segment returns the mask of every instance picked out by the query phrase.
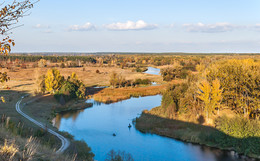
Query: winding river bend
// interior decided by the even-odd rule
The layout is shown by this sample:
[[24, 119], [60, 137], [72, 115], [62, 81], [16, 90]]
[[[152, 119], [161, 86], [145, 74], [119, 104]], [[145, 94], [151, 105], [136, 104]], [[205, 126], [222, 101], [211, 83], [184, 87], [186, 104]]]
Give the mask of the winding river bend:
[[[105, 104], [94, 102], [94, 106], [83, 111], [79, 111], [75, 113], [69, 113], [56, 116], [55, 126], [58, 127], [60, 131], [66, 131], [75, 136], [75, 139], [80, 140], [84, 140], [92, 149], [96, 160], [101, 161], [105, 160], [107, 154], [111, 149], [125, 151], [132, 154], [135, 160], [140, 161], [219, 161], [243, 160], [229, 152], [225, 152], [220, 150], [205, 147], [186, 143], [172, 139], [151, 134], [144, 134], [135, 129], [135, 127], [128, 128], [129, 123], [132, 124], [132, 120], [140, 114], [142, 110], [152, 108], [160, 105], [162, 96], [157, 95], [156, 96], [152, 96], [136, 98], [132, 98], [124, 101], [111, 104]], [[117, 136], [112, 136], [114, 132]]]
[[[142, 111], [146, 109], [149, 110], [161, 104], [162, 95], [155, 95], [157, 96], [152, 96], [133, 98], [116, 103], [108, 104], [99, 103], [92, 100], [88, 100], [94, 103], [93, 107], [80, 111], [58, 115], [55, 120], [55, 125], [59, 130], [68, 132], [74, 136], [76, 140], [84, 140], [91, 148], [95, 156], [95, 160], [101, 161], [105, 160], [107, 154], [111, 149], [124, 151], [132, 154], [133, 158], [138, 161], [242, 161], [243, 159], [232, 153], [210, 148], [203, 146], [195, 145], [152, 134], [144, 134], [135, 129], [134, 125], [132, 124], [132, 120], [140, 115]], [[127, 126], [131, 124], [131, 129]], [[112, 135], [116, 133], [116, 137]]]

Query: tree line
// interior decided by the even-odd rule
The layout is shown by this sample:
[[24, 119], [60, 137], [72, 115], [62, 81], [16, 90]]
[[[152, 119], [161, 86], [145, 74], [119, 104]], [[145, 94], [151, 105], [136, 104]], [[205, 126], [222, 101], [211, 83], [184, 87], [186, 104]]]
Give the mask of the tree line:
[[[184, 114], [189, 114], [198, 116], [202, 114], [208, 118], [213, 114], [217, 114], [220, 108], [228, 108], [249, 118], [258, 118], [260, 110], [260, 61], [252, 59], [228, 59], [226, 60], [219, 60], [207, 65], [203, 65], [204, 67], [200, 72], [188, 74], [186, 79], [180, 84], [171, 85], [165, 93], [164, 91], [162, 102], [162, 107], [166, 117], [173, 118], [177, 115]], [[198, 66], [202, 66], [200, 63]]]

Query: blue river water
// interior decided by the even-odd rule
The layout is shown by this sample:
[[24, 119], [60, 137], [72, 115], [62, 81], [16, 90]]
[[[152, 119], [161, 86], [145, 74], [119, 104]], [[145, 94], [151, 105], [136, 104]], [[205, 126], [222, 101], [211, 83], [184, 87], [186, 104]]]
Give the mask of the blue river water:
[[144, 72], [144, 73], [156, 75], [160, 75], [160, 69], [151, 67], [148, 67], [148, 70]]
[[[91, 147], [92, 151], [95, 155], [95, 160], [101, 161], [105, 160], [107, 154], [111, 149], [116, 150], [124, 151], [131, 154], [135, 160], [140, 161], [228, 161], [243, 160], [231, 152], [227, 152], [203, 146], [195, 145], [152, 134], [144, 134], [135, 129], [134, 125], [132, 124], [132, 120], [140, 115], [142, 111], [146, 109], [149, 110], [152, 108], [160, 105], [162, 97], [161, 95], [152, 96], [133, 98], [119, 102], [110, 104], [97, 103], [92, 100], [87, 100], [94, 103], [93, 107], [84, 110], [56, 116], [55, 125], [59, 130], [68, 132], [74, 136], [76, 140], [83, 140]], [[128, 128], [129, 123], [133, 127]], [[117, 136], [112, 136], [114, 132]]]

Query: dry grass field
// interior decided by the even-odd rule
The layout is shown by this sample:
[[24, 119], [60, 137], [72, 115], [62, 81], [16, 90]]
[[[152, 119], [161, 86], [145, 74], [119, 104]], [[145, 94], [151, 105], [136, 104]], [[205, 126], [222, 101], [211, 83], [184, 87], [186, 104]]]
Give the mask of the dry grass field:
[[[11, 117], [13, 121], [17, 122], [22, 121], [29, 125], [29, 126], [33, 126], [29, 121], [25, 119], [16, 112], [15, 107], [16, 102], [21, 98], [21, 96], [29, 94], [30, 96], [29, 98], [25, 98], [22, 103], [26, 102], [29, 100], [39, 97], [34, 94], [36, 88], [36, 78], [46, 73], [49, 68], [32, 68], [24, 69], [18, 68], [14, 71], [9, 71], [8, 69], [2, 68], [0, 72], [7, 72], [10, 79], [7, 83], [0, 85], [0, 95], [6, 99], [6, 103], [0, 103], [0, 115], [4, 114]], [[119, 73], [127, 80], [134, 80], [138, 78], [145, 79], [149, 79], [159, 84], [164, 83], [161, 76], [134, 72], [130, 69], [123, 69], [116, 67], [91, 67], [69, 68], [57, 68], [65, 78], [69, 76], [74, 71], [87, 87], [96, 86], [108, 86], [111, 73], [114, 72]], [[94, 98], [98, 101], [107, 102], [113, 102], [129, 98], [132, 96], [143, 96], [159, 94], [166, 85], [160, 86], [143, 87], [133, 88], [111, 89], [110, 88], [99, 91], [93, 92], [88, 94], [95, 94]], [[53, 107], [58, 106], [57, 101], [51, 96], [46, 96], [31, 103], [27, 105], [24, 109], [26, 113], [39, 120], [48, 124], [53, 116], [50, 115], [52, 111]], [[95, 72], [99, 69], [99, 73]]]
[[[111, 73], [115, 72], [122, 75], [126, 80], [134, 80], [138, 78], [146, 79], [146, 78], [151, 80], [152, 81], [156, 82], [161, 83], [163, 82], [162, 77], [157, 75], [153, 75], [135, 72], [132, 72], [132, 69], [123, 69], [115, 67], [91, 67], [69, 68], [61, 68], [57, 67], [57, 68], [63, 76], [67, 77], [72, 74], [71, 73], [75, 72], [78, 76], [80, 80], [82, 80], [85, 85], [88, 86], [108, 86]], [[1, 69], [0, 72], [4, 72], [6, 71], [11, 79], [10, 81], [6, 83], [11, 89], [15, 88], [15, 87], [23, 85], [23, 90], [30, 89], [33, 85], [38, 75], [39, 76], [45, 74], [49, 68], [31, 68], [27, 69], [17, 69], [14, 73], [13, 71], [9, 71], [6, 69]], [[99, 73], [96, 73], [97, 70], [99, 70]]]

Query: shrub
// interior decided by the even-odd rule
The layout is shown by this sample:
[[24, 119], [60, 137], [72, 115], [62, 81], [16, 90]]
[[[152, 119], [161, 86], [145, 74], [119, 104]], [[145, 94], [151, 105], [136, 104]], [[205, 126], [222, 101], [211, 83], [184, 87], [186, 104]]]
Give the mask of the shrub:
[[63, 63], [61, 63], [60, 67], [63, 68], [65, 68], [65, 64]]
[[12, 160], [12, 159], [18, 151], [18, 147], [14, 144], [14, 142], [10, 144], [8, 144], [6, 138], [5, 141], [4, 145], [0, 147], [0, 159], [3, 160]]
[[237, 116], [233, 118], [229, 118], [227, 116], [219, 117], [216, 121], [215, 120], [216, 128], [228, 135], [238, 138], [255, 137], [259, 137], [260, 135], [260, 123], [256, 120], [251, 120], [247, 118]]
[[151, 80], [147, 79], [136, 79], [134, 82], [134, 84], [139, 85], [147, 85], [151, 84]]
[[186, 78], [185, 73], [184, 71], [184, 74], [182, 70], [184, 69], [180, 66], [176, 66], [175, 68], [169, 68], [161, 69], [161, 74], [163, 78], [164, 81], [169, 81], [173, 80], [177, 78], [183, 78], [185, 76]]

